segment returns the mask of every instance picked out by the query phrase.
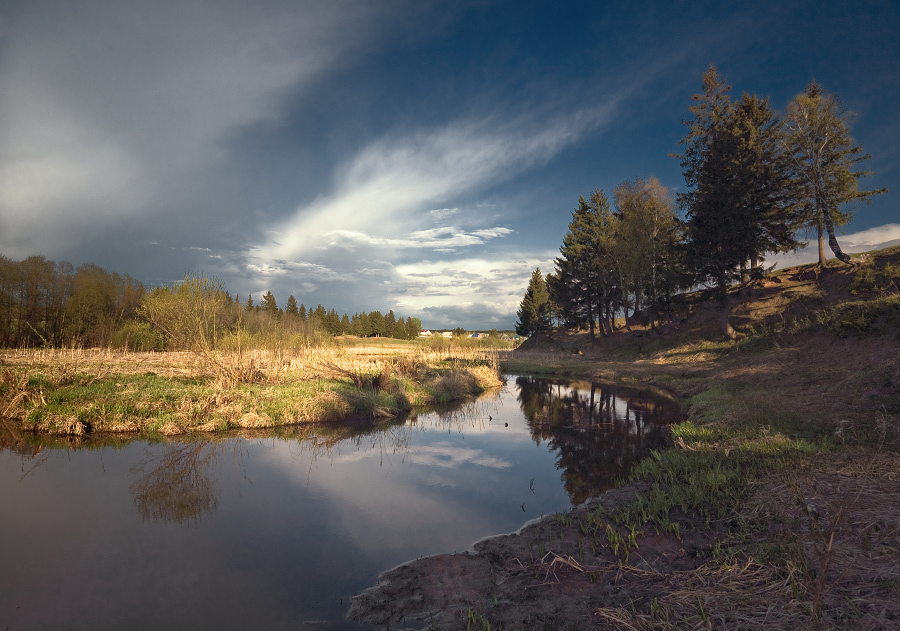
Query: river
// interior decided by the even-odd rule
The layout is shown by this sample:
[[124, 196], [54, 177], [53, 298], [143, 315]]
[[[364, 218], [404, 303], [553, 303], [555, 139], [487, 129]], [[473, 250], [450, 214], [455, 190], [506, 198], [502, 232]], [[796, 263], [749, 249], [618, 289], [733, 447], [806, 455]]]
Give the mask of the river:
[[612, 486], [636, 460], [665, 443], [665, 426], [680, 416], [677, 404], [641, 391], [573, 381], [508, 376], [508, 387], [466, 404], [383, 423], [289, 428], [270, 434], [247, 432], [186, 440], [132, 440], [116, 437], [64, 440], [19, 433], [7, 427], [0, 440], [0, 629], [359, 629], [344, 618], [350, 597], [375, 583], [378, 574], [406, 560], [439, 553], [461, 551], [485, 536], [517, 530], [527, 520], [564, 510]]

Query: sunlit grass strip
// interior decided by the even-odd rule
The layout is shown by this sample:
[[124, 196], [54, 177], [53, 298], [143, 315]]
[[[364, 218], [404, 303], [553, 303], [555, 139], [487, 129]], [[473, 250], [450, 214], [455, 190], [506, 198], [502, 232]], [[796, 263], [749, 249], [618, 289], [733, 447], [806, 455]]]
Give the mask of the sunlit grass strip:
[[25, 429], [56, 434], [80, 435], [91, 432], [157, 432], [170, 435], [191, 431], [215, 431], [233, 428], [261, 428], [355, 417], [379, 418], [396, 416], [420, 407], [473, 396], [501, 384], [497, 353], [465, 347], [436, 349], [414, 344], [391, 345], [386, 353], [380, 345], [312, 348], [290, 355], [261, 350], [245, 351], [238, 357], [221, 355], [221, 362], [235, 361], [259, 371], [265, 377], [253, 383], [227, 383], [185, 353], [121, 353], [90, 350], [16, 351], [4, 353], [4, 363], [11, 365], [0, 373], [0, 412], [20, 420]]

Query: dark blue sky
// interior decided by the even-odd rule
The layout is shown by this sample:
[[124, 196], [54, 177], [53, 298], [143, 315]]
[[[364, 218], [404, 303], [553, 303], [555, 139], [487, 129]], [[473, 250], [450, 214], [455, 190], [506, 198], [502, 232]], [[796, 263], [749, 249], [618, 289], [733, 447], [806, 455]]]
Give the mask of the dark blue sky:
[[900, 5], [896, 2], [754, 2], [734, 9], [732, 3], [670, 2], [245, 2], [10, 1], [0, 6], [0, 253], [18, 259], [35, 253], [79, 264], [90, 261], [155, 286], [197, 271], [220, 277], [233, 294], [273, 292], [282, 307], [291, 293], [301, 302], [349, 312], [378, 309], [421, 318], [427, 327], [510, 328], [532, 269], [550, 270], [578, 197], [599, 186], [609, 194], [621, 181], [652, 174], [676, 192], [684, 183], [675, 158], [689, 106], [707, 66], [714, 63], [735, 89], [769, 97], [778, 109], [815, 78], [858, 115], [852, 132], [872, 156], [864, 186], [893, 190], [860, 209], [843, 240], [852, 252], [900, 239], [896, 197], [900, 183]]

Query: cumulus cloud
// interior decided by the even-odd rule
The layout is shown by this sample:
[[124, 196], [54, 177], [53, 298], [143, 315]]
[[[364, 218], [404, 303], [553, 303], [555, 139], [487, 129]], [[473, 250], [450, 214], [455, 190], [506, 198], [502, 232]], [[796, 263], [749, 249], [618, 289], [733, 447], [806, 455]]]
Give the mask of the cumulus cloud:
[[900, 244], [900, 224], [887, 224], [876, 227], [844, 236], [840, 239], [851, 252], [860, 252], [873, 249], [879, 249]]
[[394, 295], [398, 305], [436, 326], [461, 324], [478, 328], [507, 328], [511, 326], [532, 270], [536, 267], [552, 269], [553, 253], [518, 255], [498, 252], [494, 256], [425, 261], [398, 265], [392, 269], [393, 284], [397, 289]]

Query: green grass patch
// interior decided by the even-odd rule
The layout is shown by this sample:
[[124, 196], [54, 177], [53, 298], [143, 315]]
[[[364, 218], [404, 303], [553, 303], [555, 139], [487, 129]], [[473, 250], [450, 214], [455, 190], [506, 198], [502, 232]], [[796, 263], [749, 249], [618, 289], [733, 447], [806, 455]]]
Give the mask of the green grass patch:
[[679, 536], [685, 524], [694, 524], [698, 519], [708, 526], [715, 521], [723, 521], [733, 515], [755, 480], [776, 471], [784, 470], [829, 449], [829, 444], [811, 442], [765, 431], [731, 430], [720, 427], [701, 426], [689, 421], [672, 427], [676, 445], [663, 450], [652, 452], [652, 456], [643, 460], [632, 470], [632, 479], [650, 482], [650, 488], [638, 494], [635, 499], [616, 512], [613, 517], [618, 524], [631, 528], [653, 525], [665, 532]]

